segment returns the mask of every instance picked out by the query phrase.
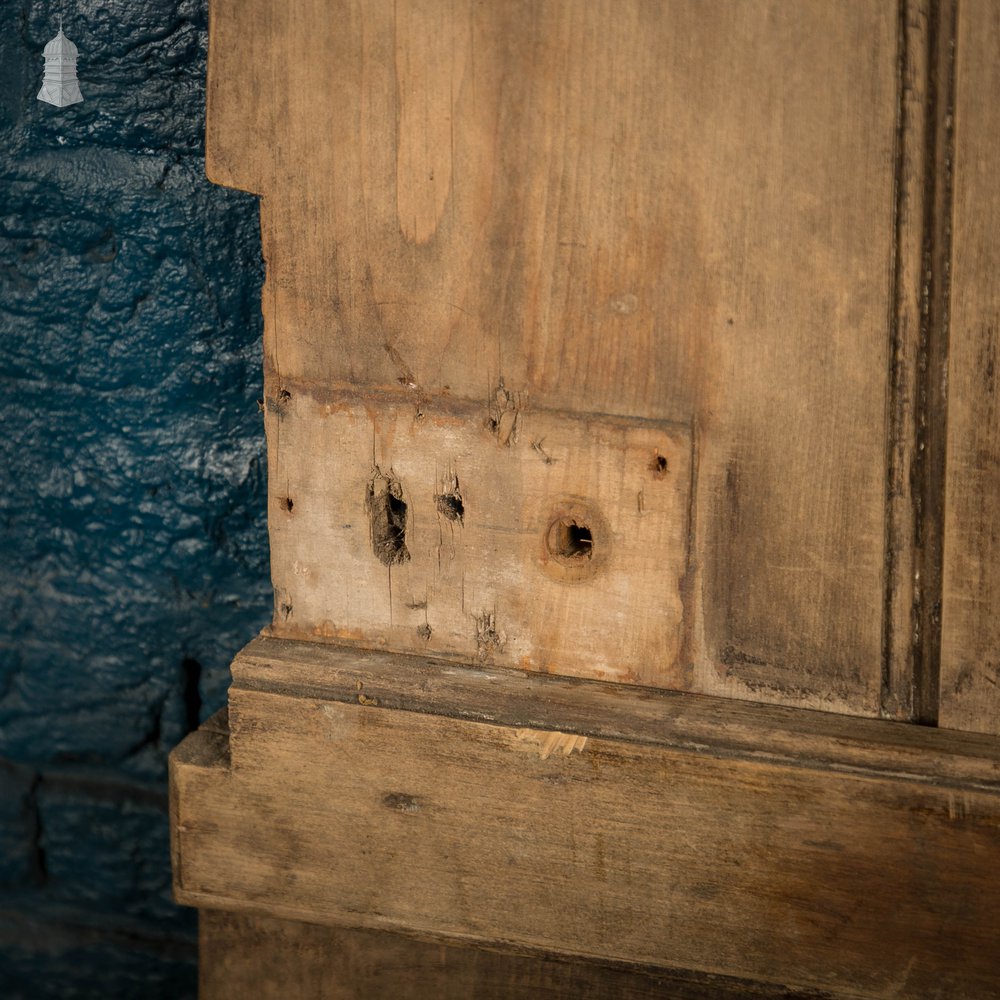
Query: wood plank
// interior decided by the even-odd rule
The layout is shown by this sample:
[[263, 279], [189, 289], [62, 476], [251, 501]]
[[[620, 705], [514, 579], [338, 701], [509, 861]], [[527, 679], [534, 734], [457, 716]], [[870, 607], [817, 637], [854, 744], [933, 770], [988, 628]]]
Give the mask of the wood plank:
[[[317, 685], [298, 691], [295, 673], [275, 656], [267, 691], [234, 683], [230, 704], [230, 764], [215, 733], [192, 735], [172, 756], [176, 891], [179, 901], [204, 907], [246, 909], [316, 923], [408, 931], [432, 937], [667, 967], [870, 997], [986, 996], [1000, 989], [1000, 888], [982, 875], [1000, 863], [1000, 800], [995, 753], [976, 760], [972, 745], [991, 746], [981, 738], [864, 720], [840, 720], [849, 759], [892, 760], [882, 746], [858, 747], [855, 725], [928, 740], [924, 761], [945, 758], [939, 774], [828, 765], [833, 735], [818, 733], [816, 755], [781, 763], [766, 730], [758, 730], [758, 747], [735, 753], [726, 739], [671, 746], [669, 732], [692, 703], [712, 702], [726, 733], [728, 709], [784, 711], [586, 681], [453, 668], [461, 683], [449, 714], [436, 714], [428, 703], [393, 709], [385, 670], [354, 684], [352, 702], [318, 696], [324, 685], [344, 688], [346, 675], [306, 657], [299, 666]], [[661, 720], [662, 741], [586, 733], [568, 704], [539, 702], [546, 724], [530, 727], [462, 718], [470, 685], [501, 707], [527, 680], [563, 691], [600, 689], [611, 727], [656, 713], [651, 704], [676, 706]], [[419, 661], [397, 667], [413, 675], [407, 690], [418, 691], [423, 673], [434, 700], [449, 676]]]
[[975, 734], [945, 733], [925, 728], [738, 701], [603, 683], [582, 683], [575, 679], [481, 666], [475, 669], [441, 659], [405, 657], [343, 645], [328, 645], [261, 637], [248, 644], [231, 664], [236, 689], [276, 693], [292, 690], [303, 698], [441, 715], [514, 727], [591, 735], [725, 757], [749, 757], [771, 763], [917, 781], [990, 792], [1000, 791], [1000, 749], [995, 740]]
[[249, 995], [261, 1000], [359, 1000], [366, 998], [469, 1000], [577, 1000], [581, 997], [613, 1000], [816, 1000], [828, 1000], [831, 994], [789, 989], [722, 977], [564, 960], [556, 956], [521, 955], [428, 942], [386, 932], [341, 928], [270, 918], [254, 914], [204, 910], [200, 913], [200, 1000], [240, 1000]]
[[[301, 638], [380, 638], [380, 645], [418, 653], [433, 652], [528, 669], [672, 687], [686, 687], [681, 660], [682, 581], [689, 566], [691, 449], [690, 428], [601, 417], [532, 412], [487, 424], [477, 406], [427, 409], [417, 421], [410, 406], [332, 395], [322, 402], [300, 392], [283, 405], [280, 461], [269, 475], [284, 487], [269, 513], [272, 547], [284, 553], [272, 570], [279, 612], [277, 632]], [[498, 447], [497, 434], [517, 437], [521, 446]]]
[[[294, 433], [290, 401], [350, 389], [378, 415], [386, 391], [417, 413], [435, 414], [453, 399], [477, 406], [488, 421], [501, 385], [529, 411], [611, 415], [694, 427], [695, 489], [688, 565], [678, 588], [684, 615], [654, 670], [637, 680], [729, 696], [871, 715], [882, 711], [884, 643], [883, 610], [905, 620], [906, 592], [894, 606], [884, 593], [887, 539], [893, 547], [892, 586], [909, 587], [905, 496], [890, 539], [886, 533], [886, 455], [893, 455], [893, 482], [907, 469], [908, 417], [886, 403], [889, 363], [912, 359], [919, 330], [894, 323], [895, 201], [902, 18], [895, 3], [756, 0], [742, 4], [571, 0], [474, 4], [451, 0], [397, 2], [213, 0], [208, 146], [211, 177], [260, 190], [268, 275], [264, 298], [269, 450], [272, 510], [286, 497], [287, 442], [326, 434], [311, 404], [313, 427]], [[299, 636], [328, 627], [292, 594], [278, 596], [275, 630]], [[887, 711], [906, 716], [909, 660], [905, 644], [889, 650]], [[295, 560], [294, 529], [274, 534], [272, 557], [278, 579], [292, 580]], [[333, 625], [400, 649], [394, 623], [348, 620]], [[347, 451], [337, 456], [348, 482], [373, 470]], [[367, 572], [383, 590], [387, 570], [373, 558]], [[330, 499], [345, 500], [337, 473], [324, 486]], [[453, 618], [453, 606], [430, 604], [427, 617]], [[425, 452], [424, 462], [446, 466], [452, 456]], [[456, 475], [471, 482], [479, 467], [459, 467]]]
[[1000, 344], [1000, 254], [996, 238], [1000, 227], [1000, 191], [997, 181], [1000, 159], [996, 138], [1000, 133], [1000, 112], [995, 97], [1000, 89], [1000, 5], [980, 0], [959, 3], [953, 241], [952, 286], [948, 386], [948, 420], [942, 632], [940, 725], [1000, 734], [1000, 410], [997, 385]]

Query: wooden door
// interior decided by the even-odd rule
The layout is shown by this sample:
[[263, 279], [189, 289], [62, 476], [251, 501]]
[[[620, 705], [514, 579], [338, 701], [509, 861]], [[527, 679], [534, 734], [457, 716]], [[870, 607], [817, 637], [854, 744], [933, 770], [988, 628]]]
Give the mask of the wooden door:
[[[388, 648], [865, 715], [914, 713], [912, 648], [894, 633], [911, 609], [915, 378], [921, 350], [919, 312], [925, 124], [920, 111], [929, 29], [916, 8], [912, 25], [892, 3], [837, 3], [461, 2], [214, 4], [208, 154], [212, 179], [261, 193], [268, 276], [265, 297], [275, 635], [353, 640]], [[405, 552], [373, 551], [369, 489], [405, 511]], [[561, 518], [591, 532], [588, 551], [561, 558], [547, 532]], [[461, 518], [439, 498], [459, 496]]]
[[[174, 755], [177, 895], [196, 906], [256, 913], [262, 924], [206, 923], [215, 953], [279, 917], [640, 965], [639, 993], [651, 968], [855, 996], [985, 996], [1000, 988], [1000, 898], [988, 875], [1000, 852], [1000, 733], [996, 559], [999, 425], [993, 399], [999, 312], [995, 259], [1000, 9], [994, 0], [710, 0], [295, 0], [212, 0], [207, 161], [211, 179], [260, 194], [264, 249], [265, 383], [274, 623], [236, 659], [229, 712]], [[287, 929], [286, 949], [320, 948], [331, 932]], [[367, 858], [360, 881], [350, 875], [356, 850]]]

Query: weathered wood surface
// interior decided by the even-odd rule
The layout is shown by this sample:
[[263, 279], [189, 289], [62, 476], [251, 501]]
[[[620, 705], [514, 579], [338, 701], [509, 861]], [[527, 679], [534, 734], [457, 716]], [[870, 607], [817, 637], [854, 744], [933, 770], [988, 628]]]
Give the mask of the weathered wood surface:
[[[235, 697], [239, 691], [295, 692], [299, 697], [448, 716], [518, 728], [551, 729], [697, 752], [710, 748], [713, 755], [752, 758], [764, 762], [967, 787], [987, 792], [1000, 790], [1000, 749], [992, 739], [975, 734], [936, 734], [925, 729], [774, 706], [593, 683], [482, 666], [475, 669], [437, 659], [406, 657], [346, 646], [331, 646], [261, 637], [248, 644], [232, 664]], [[211, 720], [206, 726], [215, 733], [228, 732], [228, 720], [223, 728]]]
[[582, 997], [626, 1000], [830, 1000], [827, 993], [793, 990], [729, 978], [567, 960], [554, 956], [521, 955], [423, 941], [393, 933], [324, 926], [261, 916], [205, 909], [200, 913], [201, 1000], [338, 1000], [578, 1000]]
[[688, 686], [680, 670], [683, 604], [677, 585], [688, 571], [691, 480], [691, 434], [687, 427], [535, 413], [518, 415], [516, 428], [524, 447], [497, 448], [476, 406], [453, 406], [415, 420], [410, 406], [331, 397], [322, 424], [297, 418], [310, 404], [295, 396], [282, 405], [282, 466], [287, 495], [271, 508], [271, 540], [293, 572], [277, 592], [279, 634], [367, 640], [390, 648], [453, 654], [474, 662], [503, 662], [541, 670], [672, 687]]
[[943, 597], [940, 725], [1000, 734], [1000, 408], [998, 394], [1000, 339], [1000, 149], [996, 143], [1000, 130], [1000, 6], [992, 2], [961, 0], [958, 13], [956, 137], [955, 160], [952, 289], [948, 386], [947, 497], [945, 513], [945, 561]]
[[266, 912], [272, 916], [655, 965], [869, 997], [980, 997], [1000, 992], [1000, 884], [984, 875], [1000, 865], [1000, 759], [990, 738], [644, 689], [500, 670], [484, 670], [263, 639], [236, 661], [229, 713], [231, 734], [199, 730], [171, 757], [175, 887], [179, 901], [203, 907]]
[[[276, 634], [321, 638], [345, 634], [396, 649], [450, 652], [461, 634], [467, 660], [479, 656], [483, 607], [465, 607], [414, 559], [405, 596], [346, 610], [332, 579], [350, 546], [328, 512], [351, 504], [353, 531], [366, 530], [363, 481], [374, 473], [371, 450], [338, 445], [330, 393], [352, 391], [371, 413], [382, 471], [418, 462], [469, 483], [489, 479], [510, 446], [541, 462], [532, 434], [505, 439], [514, 415], [605, 415], [692, 428], [692, 505], [682, 533], [657, 534], [649, 548], [665, 568], [655, 590], [638, 578], [628, 598], [643, 608], [669, 603], [665, 641], [651, 659], [643, 641], [592, 667], [564, 643], [574, 623], [602, 603], [599, 578], [559, 589], [557, 603], [539, 601], [527, 628], [502, 593], [495, 603], [493, 661], [532, 669], [571, 670], [717, 694], [867, 715], [912, 713], [912, 390], [920, 331], [912, 322], [922, 246], [920, 100], [927, 30], [925, 5], [813, 0], [754, 0], [744, 3], [402, 0], [397, 2], [212, 0], [207, 161], [213, 180], [260, 192], [267, 267], [265, 355]], [[434, 451], [434, 436], [404, 435], [416, 450], [403, 455], [386, 395], [418, 421], [444, 419], [455, 401], [479, 408], [481, 442], [497, 446], [493, 460]], [[589, 464], [565, 454], [560, 487], [602, 508], [606, 500]], [[496, 545], [494, 559], [537, 583], [536, 546]], [[520, 533], [543, 534], [527, 497], [517, 490], [502, 499]], [[394, 572], [371, 553], [362, 590], [387, 595]], [[454, 542], [459, 563], [479, 512], [472, 509]], [[429, 594], [423, 622], [404, 605]]]

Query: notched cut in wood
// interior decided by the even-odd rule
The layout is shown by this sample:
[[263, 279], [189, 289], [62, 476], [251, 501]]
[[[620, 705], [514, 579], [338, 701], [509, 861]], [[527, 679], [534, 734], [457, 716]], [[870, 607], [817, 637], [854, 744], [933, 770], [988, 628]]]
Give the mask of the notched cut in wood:
[[406, 545], [406, 535], [408, 508], [403, 498], [402, 486], [390, 470], [386, 475], [377, 465], [367, 486], [365, 505], [369, 519], [373, 552], [384, 565], [389, 566], [410, 561], [410, 554]]

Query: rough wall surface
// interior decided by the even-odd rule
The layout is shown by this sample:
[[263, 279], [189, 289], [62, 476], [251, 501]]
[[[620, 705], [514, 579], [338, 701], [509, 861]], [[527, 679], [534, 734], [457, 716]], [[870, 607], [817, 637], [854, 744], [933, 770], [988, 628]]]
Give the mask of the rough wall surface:
[[44, 43], [56, 32], [58, 7], [33, 0], [0, 0], [0, 342], [4, 391], [0, 505], [3, 574], [0, 591], [0, 997], [184, 998], [195, 993], [195, 918], [170, 901], [165, 764], [169, 749], [224, 701], [229, 657], [267, 620], [269, 607], [262, 426], [258, 412], [261, 260], [256, 200], [211, 186], [204, 177], [203, 149], [207, 0], [87, 0], [64, 7], [66, 33], [77, 45], [83, 103], [62, 110], [37, 101]]

